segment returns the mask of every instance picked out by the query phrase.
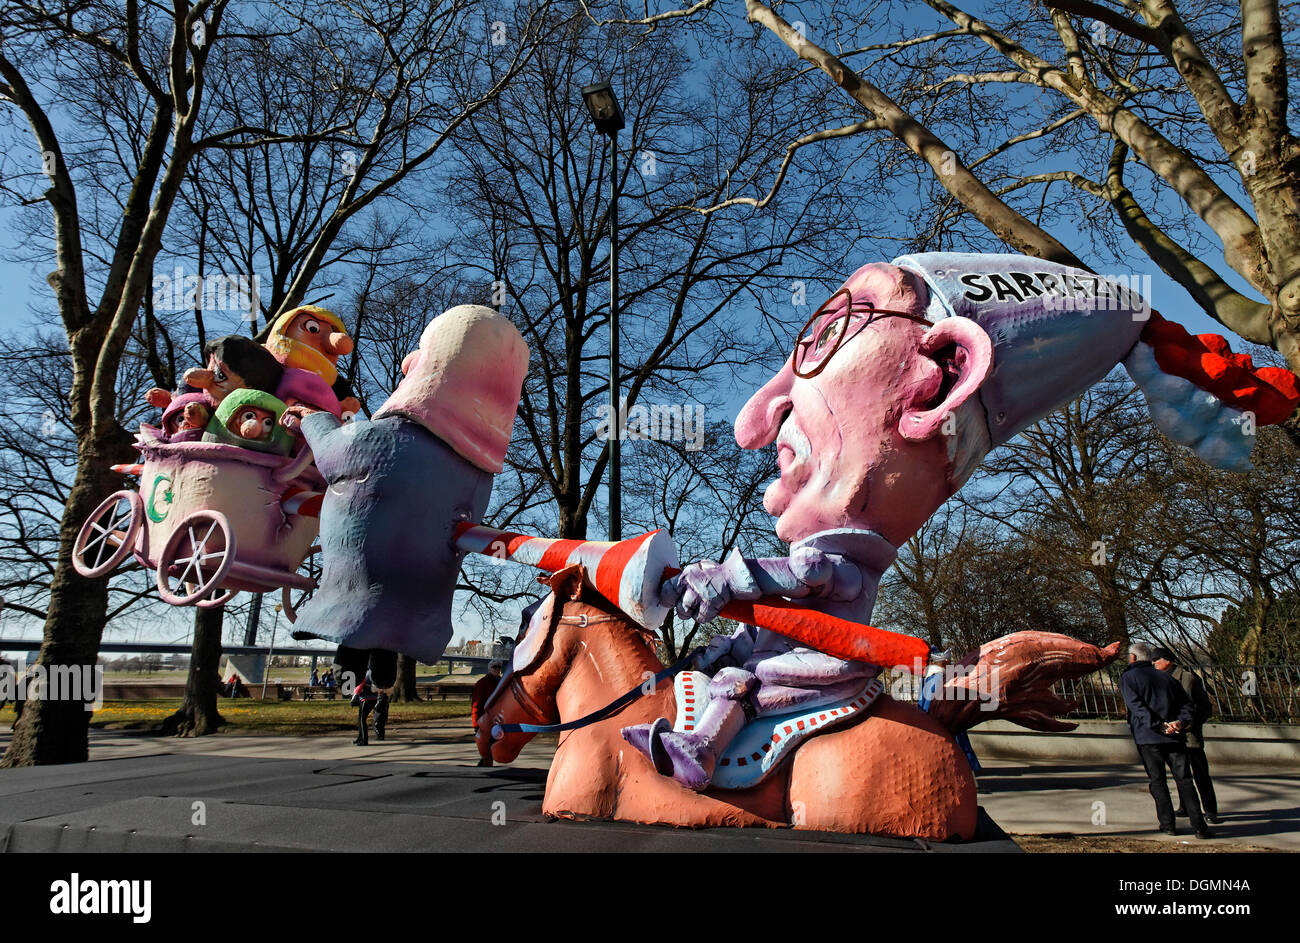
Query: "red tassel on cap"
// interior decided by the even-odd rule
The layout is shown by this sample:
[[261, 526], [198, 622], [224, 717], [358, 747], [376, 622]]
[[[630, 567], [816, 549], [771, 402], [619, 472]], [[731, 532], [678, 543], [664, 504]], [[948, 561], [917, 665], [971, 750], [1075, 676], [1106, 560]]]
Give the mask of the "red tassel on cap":
[[1300, 402], [1300, 388], [1296, 375], [1287, 369], [1276, 367], [1255, 368], [1249, 354], [1234, 354], [1225, 338], [1214, 334], [1190, 335], [1183, 327], [1152, 312], [1150, 321], [1141, 334], [1141, 339], [1152, 347], [1157, 364], [1165, 373], [1180, 377], [1213, 394], [1232, 407], [1253, 413], [1259, 426], [1278, 424], [1289, 418]]

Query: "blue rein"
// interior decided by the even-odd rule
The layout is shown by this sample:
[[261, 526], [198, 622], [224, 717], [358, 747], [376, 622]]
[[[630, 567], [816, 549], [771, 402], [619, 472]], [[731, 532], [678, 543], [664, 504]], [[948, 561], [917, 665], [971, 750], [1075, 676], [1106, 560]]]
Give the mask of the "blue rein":
[[[555, 724], [544, 725], [534, 724], [497, 724], [492, 727], [491, 734], [494, 741], [498, 740], [507, 733], [528, 733], [533, 734], [557, 732], [580, 729], [608, 718], [648, 692], [647, 683], [643, 682], [603, 707], [576, 720]], [[648, 686], [652, 689], [661, 682], [688, 668], [703, 651], [700, 646], [655, 675]]]

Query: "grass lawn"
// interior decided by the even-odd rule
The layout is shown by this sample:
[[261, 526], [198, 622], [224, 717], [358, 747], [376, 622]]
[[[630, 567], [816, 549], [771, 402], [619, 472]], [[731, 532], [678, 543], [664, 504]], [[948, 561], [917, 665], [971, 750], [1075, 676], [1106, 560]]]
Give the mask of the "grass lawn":
[[[268, 701], [220, 698], [217, 707], [227, 723], [221, 729], [222, 733], [246, 735], [271, 734], [316, 735], [356, 729], [357, 710], [344, 699], [333, 701]], [[92, 715], [91, 726], [99, 729], [148, 731], [157, 728], [163, 720], [180, 706], [180, 698], [106, 701], [101, 709]], [[468, 700], [392, 702], [387, 725], [391, 728], [423, 726], [435, 721], [454, 718], [465, 718], [468, 727], [469, 704]], [[11, 705], [0, 712], [0, 721], [11, 723], [14, 717]]]
[[[151, 672], [110, 669], [104, 672], [104, 681], [110, 683], [135, 682], [170, 683], [185, 684], [189, 669], [165, 667]], [[417, 676], [422, 680], [442, 680], [449, 679], [471, 681], [483, 676], [466, 665], [458, 665], [454, 671], [448, 672], [446, 662], [434, 666], [418, 665]], [[308, 682], [311, 668], [307, 666], [291, 667], [272, 667], [268, 673], [268, 680], [272, 683], [299, 684]], [[323, 660], [318, 666], [318, 674], [322, 674], [328, 665]], [[223, 678], [228, 677], [230, 673], [229, 668], [221, 674]]]

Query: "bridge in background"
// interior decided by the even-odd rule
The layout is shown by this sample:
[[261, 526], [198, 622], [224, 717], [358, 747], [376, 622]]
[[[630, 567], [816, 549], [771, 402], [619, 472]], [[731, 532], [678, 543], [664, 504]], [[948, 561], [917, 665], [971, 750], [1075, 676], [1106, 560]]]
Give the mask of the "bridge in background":
[[[322, 648], [298, 646], [278, 646], [274, 647], [231, 645], [222, 647], [223, 654], [238, 656], [287, 656], [332, 659], [336, 651], [336, 647]], [[144, 642], [102, 642], [99, 647], [100, 654], [121, 654], [148, 653], [170, 655], [192, 655], [191, 644]], [[470, 656], [455, 654], [449, 654], [438, 659], [437, 664], [448, 664], [449, 670], [456, 665], [467, 665], [472, 669], [485, 671], [492, 658], [485, 656]], [[0, 651], [38, 651], [43, 643], [39, 640], [13, 640], [0, 638]]]

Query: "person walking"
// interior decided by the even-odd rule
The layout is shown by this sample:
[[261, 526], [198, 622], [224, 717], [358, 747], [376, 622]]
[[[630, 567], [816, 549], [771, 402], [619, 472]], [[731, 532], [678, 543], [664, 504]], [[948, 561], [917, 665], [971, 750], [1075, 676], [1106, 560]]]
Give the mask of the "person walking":
[[[1194, 710], [1192, 723], [1185, 732], [1187, 754], [1192, 775], [1205, 817], [1212, 824], [1220, 823], [1216, 795], [1209, 771], [1208, 761], [1204, 747], [1204, 724], [1213, 712], [1213, 706], [1203, 683], [1199, 676], [1188, 668], [1177, 664], [1175, 654], [1169, 648], [1157, 648], [1153, 655], [1153, 664], [1157, 669], [1167, 672], [1181, 685], [1193, 704]], [[1175, 817], [1187, 817], [1187, 810], [1181, 805], [1175, 812]]]
[[378, 691], [373, 682], [370, 672], [367, 672], [362, 681], [354, 691], [350, 704], [358, 708], [358, 735], [353, 744], [365, 746], [369, 744], [368, 731], [368, 722], [369, 716], [376, 706], [378, 699]]
[[390, 703], [390, 695], [388, 689], [377, 689], [377, 695], [374, 708], [373, 723], [377, 740], [382, 742], [385, 738], [385, 732]]
[[1120, 688], [1127, 707], [1128, 722], [1149, 780], [1149, 790], [1155, 802], [1160, 831], [1176, 835], [1175, 816], [1166, 778], [1165, 765], [1170, 767], [1182, 803], [1197, 839], [1212, 838], [1205, 821], [1190, 770], [1183, 732], [1192, 725], [1195, 707], [1184, 690], [1170, 675], [1157, 669], [1152, 663], [1154, 648], [1145, 642], [1133, 642], [1129, 648], [1129, 664], [1121, 676]]

